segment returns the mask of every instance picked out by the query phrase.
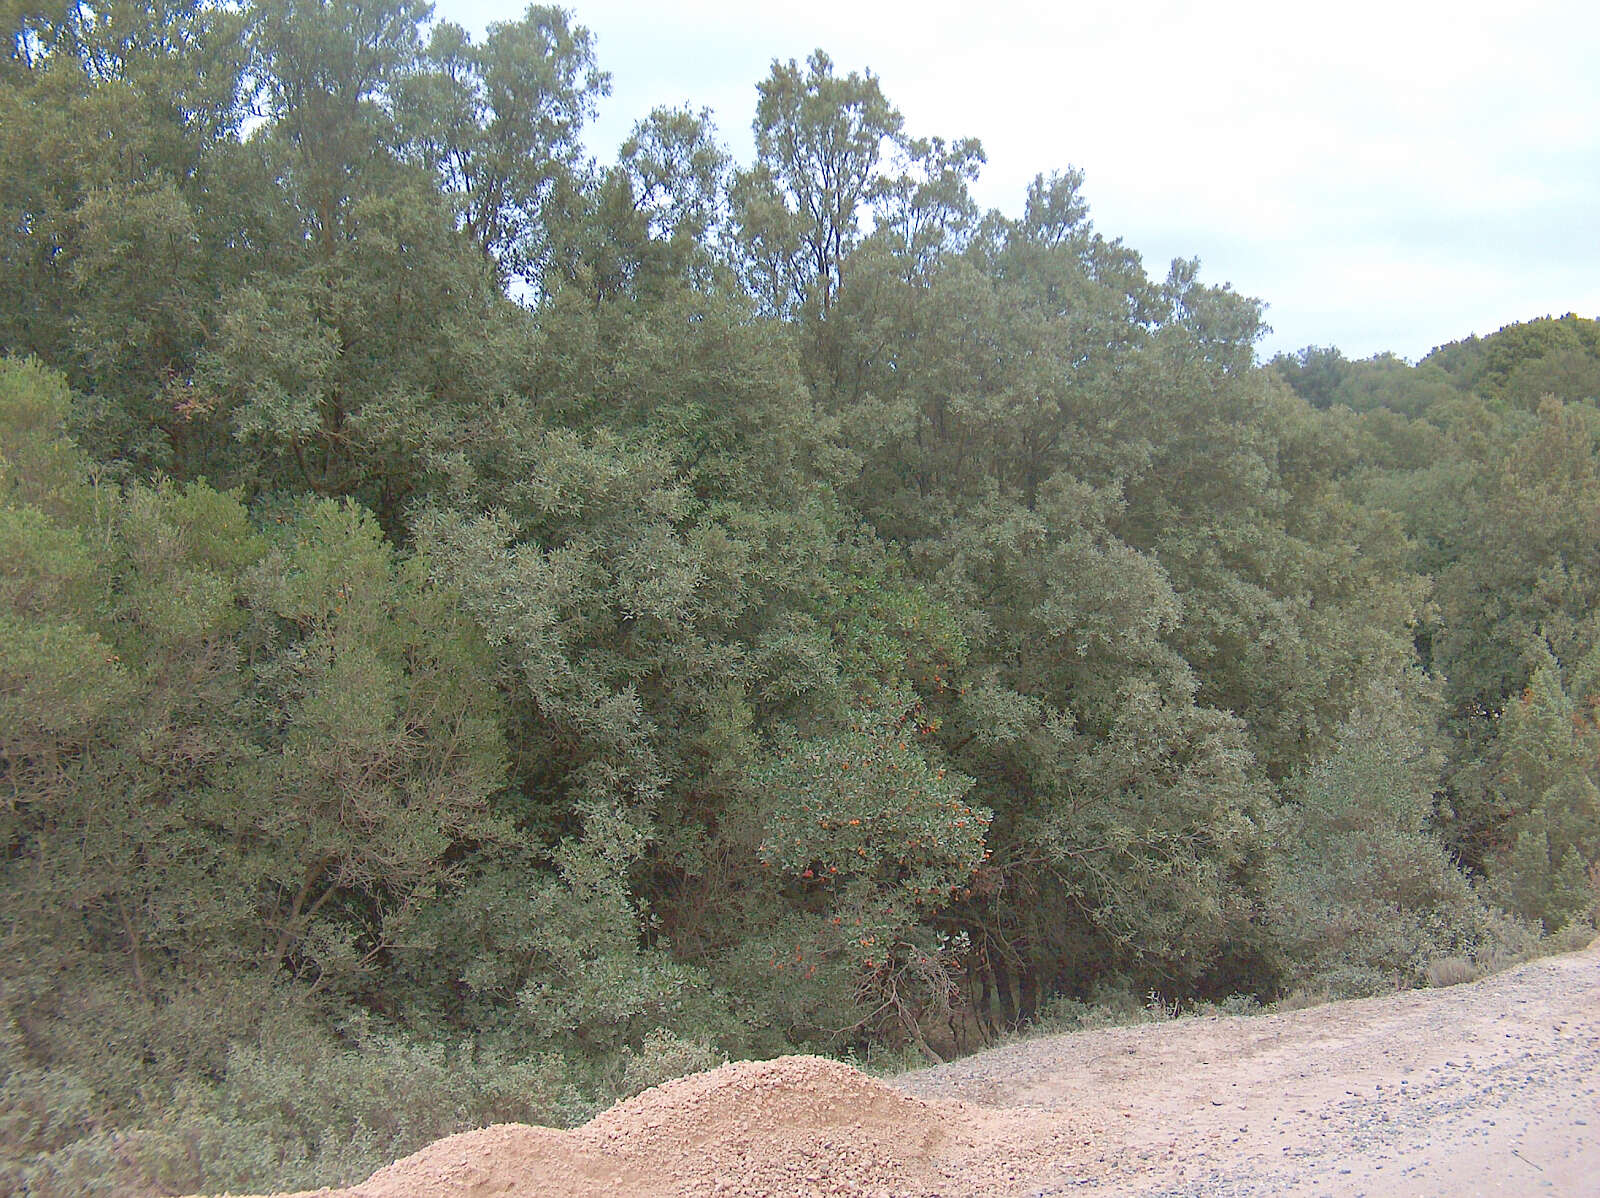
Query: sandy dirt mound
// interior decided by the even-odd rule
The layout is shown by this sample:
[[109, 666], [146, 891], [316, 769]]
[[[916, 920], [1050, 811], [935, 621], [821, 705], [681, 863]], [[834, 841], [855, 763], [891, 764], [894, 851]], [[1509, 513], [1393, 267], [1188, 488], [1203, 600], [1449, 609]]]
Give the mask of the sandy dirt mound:
[[325, 1198], [562, 1198], [597, 1195], [674, 1195], [737, 1198], [772, 1195], [931, 1198], [1004, 1190], [1019, 1179], [1022, 1161], [1064, 1148], [1065, 1135], [1018, 1134], [1016, 1116], [982, 1111], [957, 1102], [920, 1100], [834, 1061], [793, 1055], [768, 1062], [743, 1062], [672, 1081], [619, 1104], [572, 1132], [506, 1124], [449, 1137], [375, 1173], [368, 1181], [346, 1189], [316, 1191]]

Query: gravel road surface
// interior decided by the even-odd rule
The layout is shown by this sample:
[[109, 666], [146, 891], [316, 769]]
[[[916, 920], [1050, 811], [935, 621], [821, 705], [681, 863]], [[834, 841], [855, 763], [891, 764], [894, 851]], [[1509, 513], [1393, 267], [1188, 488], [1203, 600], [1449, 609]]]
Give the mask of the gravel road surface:
[[1086, 1149], [1034, 1165], [1020, 1194], [1089, 1196], [1384, 1195], [1600, 1195], [1600, 941], [1586, 950], [1533, 962], [1472, 984], [1334, 1004], [1278, 1015], [1190, 1020], [1036, 1038], [895, 1080], [908, 1093], [1015, 1111], [1040, 1127], [1094, 1122], [1100, 1130]]

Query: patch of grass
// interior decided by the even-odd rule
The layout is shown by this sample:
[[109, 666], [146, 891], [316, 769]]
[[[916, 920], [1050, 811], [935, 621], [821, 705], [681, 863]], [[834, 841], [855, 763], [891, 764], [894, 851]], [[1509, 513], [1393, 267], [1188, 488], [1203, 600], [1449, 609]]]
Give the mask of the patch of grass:
[[1456, 956], [1449, 956], [1436, 959], [1429, 964], [1426, 970], [1426, 978], [1429, 988], [1441, 988], [1477, 981], [1483, 974], [1479, 967], [1464, 957]]

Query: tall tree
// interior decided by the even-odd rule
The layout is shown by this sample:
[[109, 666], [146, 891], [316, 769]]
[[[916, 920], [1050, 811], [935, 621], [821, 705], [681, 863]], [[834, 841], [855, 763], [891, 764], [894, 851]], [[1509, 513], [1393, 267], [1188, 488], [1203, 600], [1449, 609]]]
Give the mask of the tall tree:
[[532, 4], [519, 21], [491, 22], [480, 45], [460, 27], [447, 21], [434, 26], [424, 57], [426, 69], [405, 82], [403, 126], [420, 156], [438, 175], [443, 192], [457, 205], [463, 230], [494, 269], [502, 285], [514, 280], [526, 287], [540, 288], [557, 238], [561, 237], [561, 203], [582, 182], [584, 125], [593, 115], [596, 98], [609, 93], [609, 76], [595, 65], [592, 35], [563, 9]]
[[425, 0], [261, 0], [251, 27], [252, 48], [261, 69], [262, 96], [272, 138], [280, 151], [279, 163], [301, 214], [305, 236], [317, 244], [324, 259], [333, 255], [339, 242], [352, 234], [350, 206], [360, 197], [380, 190], [392, 175], [400, 136], [395, 109], [398, 88], [418, 67], [421, 50], [419, 27], [431, 10]]
[[882, 180], [875, 190], [876, 234], [887, 243], [892, 253], [903, 261], [908, 281], [925, 280], [941, 256], [963, 250], [978, 221], [978, 209], [968, 188], [976, 180], [986, 159], [981, 143], [971, 137], [951, 143], [940, 137], [900, 139], [898, 174]]
[[870, 72], [837, 77], [830, 57], [819, 49], [808, 58], [804, 72], [796, 61], [773, 62], [770, 76], [758, 86], [759, 98], [754, 122], [757, 162], [751, 170], [736, 173], [732, 199], [755, 285], [775, 311], [790, 312], [807, 302], [826, 315], [841, 289], [844, 260], [860, 238], [860, 216], [873, 195], [886, 142], [899, 133], [903, 119], [882, 94], [877, 77]]
[[96, 394], [83, 426], [102, 456], [171, 468], [172, 386], [191, 372], [230, 259], [228, 239], [210, 236], [213, 211], [228, 204], [213, 166], [240, 134], [246, 61], [243, 11], [199, 0], [133, 4], [113, 3], [63, 6], [52, 16], [25, 6], [17, 13], [12, 57], [0, 82], [0, 255], [9, 283], [0, 302], [0, 344], [14, 352], [33, 352], [68, 372], [74, 384]]
[[198, 374], [199, 403], [220, 413], [240, 441], [258, 452], [234, 461], [235, 479], [253, 488], [363, 497], [393, 531], [417, 478], [416, 452], [434, 405], [476, 404], [503, 393], [519, 359], [503, 347], [519, 321], [479, 250], [458, 228], [430, 170], [408, 158], [404, 101], [421, 65], [420, 4], [374, 0], [268, 0], [255, 26], [269, 120], [254, 140], [271, 171], [271, 208], [289, 231], [284, 245], [230, 292]]

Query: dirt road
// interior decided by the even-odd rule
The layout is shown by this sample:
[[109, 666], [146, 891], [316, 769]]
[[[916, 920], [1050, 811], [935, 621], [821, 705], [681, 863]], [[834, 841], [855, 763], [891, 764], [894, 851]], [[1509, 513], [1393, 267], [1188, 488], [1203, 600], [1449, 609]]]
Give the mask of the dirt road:
[[1600, 1195], [1600, 947], [1534, 962], [1477, 983], [1268, 1016], [1194, 1019], [1032, 1039], [884, 1084], [837, 1063], [805, 1057], [729, 1065], [648, 1091], [570, 1133], [507, 1124], [446, 1139], [338, 1194], [342, 1198], [577, 1198], [581, 1195], [848, 1196], [855, 1198], [975, 1198], [982, 1196], [1340, 1196]]
[[1032, 1040], [898, 1080], [909, 1093], [1023, 1112], [1041, 1124], [1096, 1115], [1104, 1129], [1090, 1150], [1050, 1163], [1019, 1192], [1035, 1195], [1600, 1195], [1600, 947], [1534, 962], [1473, 984], [1337, 1004], [1280, 1015], [1179, 1021]]

